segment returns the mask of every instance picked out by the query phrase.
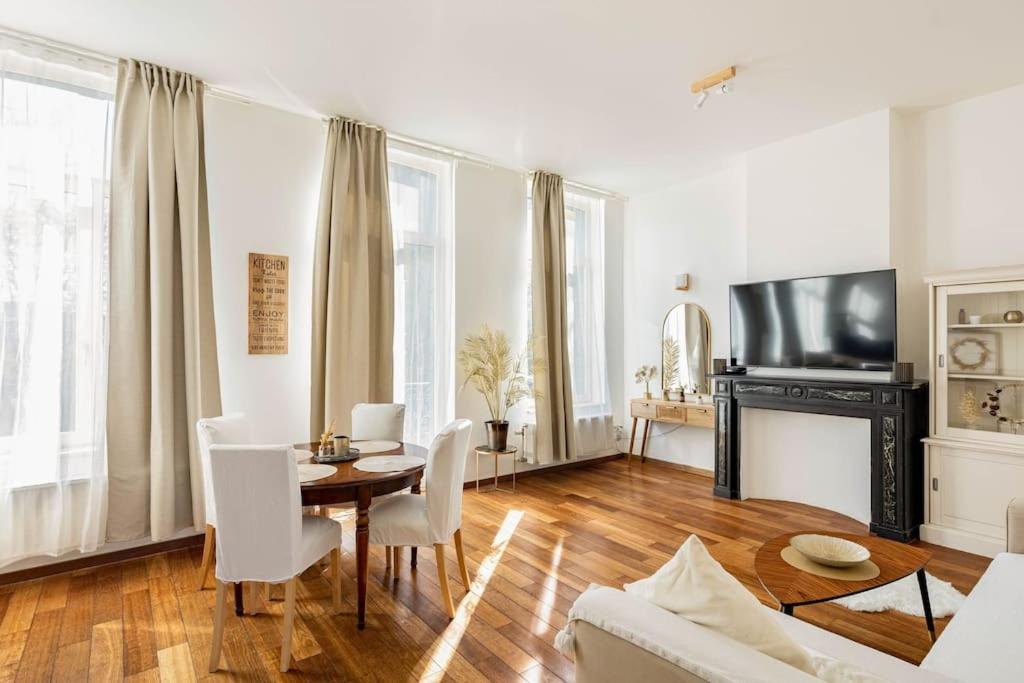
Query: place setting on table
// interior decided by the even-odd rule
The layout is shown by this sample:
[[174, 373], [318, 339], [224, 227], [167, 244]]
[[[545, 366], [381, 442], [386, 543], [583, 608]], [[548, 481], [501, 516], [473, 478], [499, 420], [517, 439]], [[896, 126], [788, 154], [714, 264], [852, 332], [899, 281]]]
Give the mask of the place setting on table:
[[[294, 444], [302, 506], [327, 506], [353, 502], [356, 508], [357, 624], [361, 630], [365, 625], [366, 588], [368, 573], [369, 508], [374, 497], [409, 489], [414, 496], [420, 494], [420, 483], [426, 464], [427, 449], [414, 444], [382, 439], [353, 440], [347, 435], [335, 434], [333, 421], [321, 435], [320, 441]], [[235, 585], [236, 613], [242, 614], [244, 607], [240, 584]], [[412, 558], [415, 564], [415, 547]]]

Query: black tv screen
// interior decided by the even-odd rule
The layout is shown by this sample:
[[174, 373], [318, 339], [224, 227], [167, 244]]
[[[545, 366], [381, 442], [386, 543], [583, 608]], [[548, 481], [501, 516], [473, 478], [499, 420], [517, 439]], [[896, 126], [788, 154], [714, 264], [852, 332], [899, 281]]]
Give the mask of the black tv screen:
[[877, 271], [737, 285], [730, 286], [731, 354], [735, 365], [780, 368], [804, 368], [891, 371], [896, 358], [896, 283], [894, 270]]

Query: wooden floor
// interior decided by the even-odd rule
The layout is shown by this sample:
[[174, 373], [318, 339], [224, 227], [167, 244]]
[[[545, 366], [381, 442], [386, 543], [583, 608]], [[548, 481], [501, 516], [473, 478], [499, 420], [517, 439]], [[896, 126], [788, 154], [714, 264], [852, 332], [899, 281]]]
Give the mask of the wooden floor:
[[[763, 540], [783, 532], [819, 527], [862, 532], [864, 527], [838, 515], [795, 504], [761, 501], [727, 501], [711, 497], [711, 480], [652, 462], [628, 468], [622, 460], [521, 479], [518, 494], [466, 492], [463, 529], [473, 583], [472, 594], [464, 598], [454, 556], [447, 563], [455, 600], [461, 600], [456, 619], [450, 623], [442, 610], [433, 553], [420, 552], [418, 570], [409, 569], [407, 551], [397, 577], [385, 575], [382, 548], [371, 548], [367, 629], [355, 630], [353, 522], [346, 516], [343, 561], [345, 614], [329, 617], [330, 586], [319, 577], [301, 583], [290, 678], [355, 681], [450, 680], [531, 681], [572, 680], [572, 665], [551, 646], [575, 597], [592, 582], [616, 586], [654, 573], [692, 532], [698, 534], [718, 560], [766, 603], [773, 604], [753, 576], [753, 555]], [[214, 592], [194, 590], [201, 552], [195, 548], [0, 588], [0, 681], [185, 681], [207, 678]], [[923, 620], [896, 613], [864, 614], [826, 605], [797, 609], [798, 617], [915, 663], [930, 647]], [[276, 670], [281, 606], [273, 602], [273, 614], [239, 618], [229, 615], [225, 631], [223, 671], [212, 678], [260, 681], [282, 678]], [[987, 565], [988, 559], [936, 547], [929, 571], [968, 592]]]

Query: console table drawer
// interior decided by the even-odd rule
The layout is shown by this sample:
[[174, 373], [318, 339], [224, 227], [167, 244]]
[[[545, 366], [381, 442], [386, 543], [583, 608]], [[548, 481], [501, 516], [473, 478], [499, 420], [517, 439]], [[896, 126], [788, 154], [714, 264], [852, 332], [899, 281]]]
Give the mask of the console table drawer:
[[706, 409], [692, 408], [687, 408], [686, 413], [686, 424], [699, 427], [714, 428], [714, 411], [712, 407]]
[[654, 403], [645, 401], [636, 400], [631, 402], [631, 416], [638, 418], [653, 419], [657, 417], [657, 408]]
[[682, 423], [686, 421], [686, 412], [683, 406], [679, 405], [668, 405], [660, 404], [656, 406], [656, 420], [678, 422]]

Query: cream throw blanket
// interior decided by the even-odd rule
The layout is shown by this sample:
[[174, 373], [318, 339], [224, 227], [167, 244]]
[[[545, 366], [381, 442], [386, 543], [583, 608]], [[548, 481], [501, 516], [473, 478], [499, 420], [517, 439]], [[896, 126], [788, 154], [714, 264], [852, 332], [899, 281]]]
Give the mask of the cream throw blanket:
[[623, 586], [626, 592], [730, 638], [820, 679], [834, 683], [865, 683], [882, 680], [859, 668], [808, 650], [791, 638], [754, 596], [713, 558], [696, 535], [691, 535], [671, 559], [652, 576]]

